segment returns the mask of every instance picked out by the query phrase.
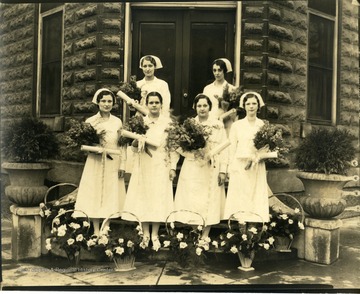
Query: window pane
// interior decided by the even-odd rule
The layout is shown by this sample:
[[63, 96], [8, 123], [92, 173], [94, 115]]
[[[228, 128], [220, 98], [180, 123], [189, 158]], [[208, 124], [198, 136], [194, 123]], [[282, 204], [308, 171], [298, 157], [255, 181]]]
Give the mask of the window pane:
[[40, 112], [42, 115], [47, 114], [60, 114], [61, 88], [61, 73], [62, 51], [62, 11], [43, 18], [42, 52], [41, 81], [41, 95]]
[[308, 7], [325, 13], [334, 16], [336, 16], [336, 0], [308, 0]]
[[323, 120], [331, 121], [331, 111], [332, 107], [331, 103], [332, 99], [332, 70], [326, 70], [309, 66], [308, 78], [308, 116], [310, 119]]
[[328, 69], [333, 68], [333, 58], [334, 36], [334, 21], [330, 20], [311, 14], [310, 14], [309, 37], [309, 60], [310, 64], [316, 65], [321, 67], [328, 68]]

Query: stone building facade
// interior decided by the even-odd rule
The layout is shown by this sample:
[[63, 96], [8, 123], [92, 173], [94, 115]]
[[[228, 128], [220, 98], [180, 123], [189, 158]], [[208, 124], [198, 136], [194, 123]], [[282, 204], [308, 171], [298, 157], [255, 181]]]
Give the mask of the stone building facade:
[[[359, 140], [359, 8], [349, 0], [338, 0], [337, 33], [335, 51], [336, 85], [333, 89], [335, 93], [330, 119], [324, 123], [309, 118], [308, 96], [309, 92], [308, 70], [309, 56], [309, 0], [298, 1], [222, 1], [235, 8], [238, 20], [235, 29], [239, 36], [239, 43], [235, 48], [234, 55], [238, 56], [238, 84], [248, 89], [261, 91], [267, 105], [263, 116], [271, 122], [284, 125], [289, 132], [291, 145], [295, 148], [301, 139], [311, 127], [341, 128], [349, 130]], [[39, 22], [41, 18], [41, 3], [0, 4], [0, 61], [1, 129], [13, 120], [28, 115], [38, 116], [51, 126], [60, 137], [68, 118], [72, 117], [83, 118], [92, 115], [95, 110], [90, 98], [99, 87], [107, 87], [114, 91], [118, 90], [120, 81], [128, 79], [129, 73], [126, 49], [126, 26], [129, 16], [128, 9], [132, 3], [103, 2], [101, 3], [66, 3], [62, 5], [63, 20], [62, 75], [60, 113], [56, 115], [40, 115], [39, 110], [39, 82], [38, 65], [41, 58], [41, 48], [39, 44]], [[301, 185], [294, 175], [295, 171], [291, 153], [288, 167], [269, 171], [270, 186], [274, 185], [276, 191], [291, 192], [301, 189]], [[60, 158], [49, 175], [50, 179], [55, 182], [78, 180], [81, 174], [82, 164], [66, 162]], [[123, 118], [124, 112], [118, 105], [114, 112]], [[214, 9], [211, 1], [202, 3], [203, 7], [207, 3]]]

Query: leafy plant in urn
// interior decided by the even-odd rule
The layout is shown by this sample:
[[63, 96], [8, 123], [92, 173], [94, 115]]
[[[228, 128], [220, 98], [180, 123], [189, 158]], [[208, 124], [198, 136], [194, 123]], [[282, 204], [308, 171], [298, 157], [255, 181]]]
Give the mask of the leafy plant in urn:
[[303, 182], [305, 190], [305, 196], [301, 200], [304, 210], [311, 216], [315, 218], [325, 219], [335, 217], [345, 210], [346, 202], [341, 196], [343, 187], [346, 183], [353, 180], [356, 181], [360, 178], [356, 175], [352, 176], [347, 175], [351, 166], [355, 167], [359, 164], [355, 158], [356, 150], [353, 145], [353, 137], [348, 131], [339, 129], [331, 130], [323, 128], [319, 129], [313, 129], [300, 144], [296, 151], [295, 163], [299, 170], [297, 177]]

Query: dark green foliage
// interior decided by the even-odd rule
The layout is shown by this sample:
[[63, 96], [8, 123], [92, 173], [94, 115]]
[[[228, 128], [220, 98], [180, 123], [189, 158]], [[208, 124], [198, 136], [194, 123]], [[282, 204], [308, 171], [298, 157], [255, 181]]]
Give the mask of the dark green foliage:
[[53, 158], [58, 154], [59, 146], [57, 138], [51, 129], [44, 123], [37, 118], [29, 117], [24, 117], [19, 121], [13, 122], [9, 127], [4, 130], [2, 151], [6, 159], [15, 162], [33, 163], [41, 160]]
[[315, 129], [309, 133], [309, 134], [299, 146], [297, 149], [295, 163], [298, 168], [306, 172], [310, 172], [330, 174], [338, 174], [345, 175], [355, 157], [356, 150], [353, 146], [352, 142], [353, 138], [347, 130], [341, 130]]

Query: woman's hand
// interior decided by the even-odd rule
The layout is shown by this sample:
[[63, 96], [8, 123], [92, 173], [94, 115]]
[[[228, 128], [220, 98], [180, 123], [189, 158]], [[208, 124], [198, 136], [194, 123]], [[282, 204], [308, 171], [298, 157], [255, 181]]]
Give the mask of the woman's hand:
[[118, 172], [118, 178], [124, 178], [125, 174], [125, 170], [119, 169]]
[[225, 183], [226, 178], [226, 174], [222, 172], [220, 172], [218, 176], [218, 185], [221, 186]]
[[170, 182], [171, 181], [173, 181], [175, 179], [176, 175], [176, 171], [173, 169], [171, 169], [169, 175]]

